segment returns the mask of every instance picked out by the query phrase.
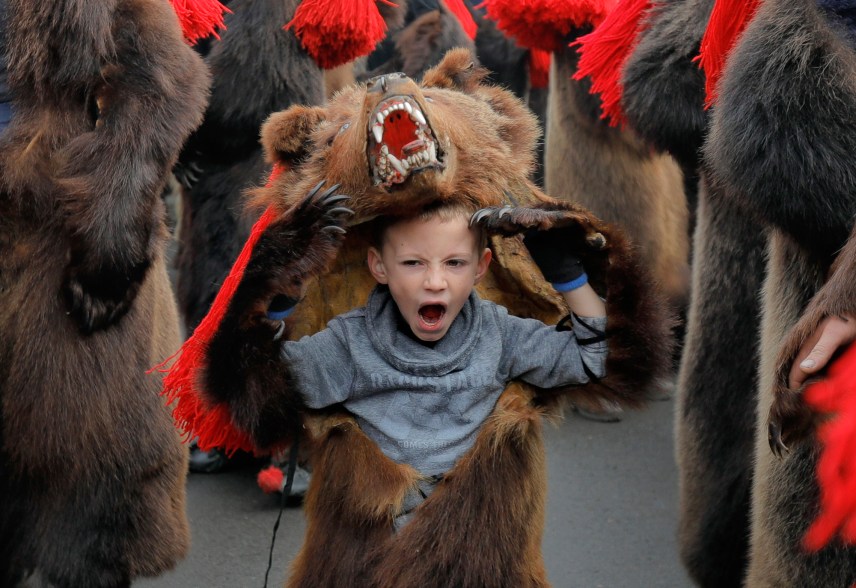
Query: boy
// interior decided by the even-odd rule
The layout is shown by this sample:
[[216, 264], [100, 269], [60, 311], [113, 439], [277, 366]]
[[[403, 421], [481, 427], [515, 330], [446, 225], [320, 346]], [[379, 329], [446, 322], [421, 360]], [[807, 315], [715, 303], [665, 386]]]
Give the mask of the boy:
[[[476, 216], [462, 206], [441, 206], [427, 210], [415, 218], [395, 219], [382, 227], [367, 255], [368, 268], [379, 284], [364, 307], [333, 318], [325, 330], [297, 341], [283, 342], [281, 355], [308, 407], [318, 409], [340, 404], [355, 416], [363, 432], [393, 461], [411, 466], [424, 476], [418, 489], [410, 492], [395, 519], [395, 529], [400, 530], [420, 503], [429, 496], [443, 475], [471, 448], [480, 429], [509, 381], [518, 379], [542, 388], [549, 388], [586, 383], [590, 376], [603, 377], [607, 346], [601, 335], [605, 328], [605, 305], [588, 283], [578, 259], [556, 254], [555, 231], [528, 234], [525, 242], [547, 278], [561, 292], [573, 314], [573, 332], [563, 332], [535, 320], [511, 317], [503, 307], [480, 299], [473, 290], [485, 274], [492, 258], [481, 223], [488, 215], [503, 213], [487, 209]], [[292, 311], [295, 300], [278, 298], [267, 316], [278, 321]]]

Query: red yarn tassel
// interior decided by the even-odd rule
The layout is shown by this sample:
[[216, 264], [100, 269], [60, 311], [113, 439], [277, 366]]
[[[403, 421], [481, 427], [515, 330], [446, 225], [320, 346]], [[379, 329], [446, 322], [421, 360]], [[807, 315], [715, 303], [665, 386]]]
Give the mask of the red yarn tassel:
[[856, 545], [856, 344], [852, 346], [830, 366], [828, 378], [809, 386], [804, 393], [804, 401], [816, 412], [831, 417], [818, 427], [818, 437], [822, 446], [816, 472], [820, 493], [820, 505], [819, 514], [804, 536], [803, 545], [809, 552], [815, 552], [826, 546], [837, 534], [844, 544]]
[[369, 54], [386, 35], [387, 25], [377, 8], [376, 1], [381, 1], [391, 6], [398, 6], [387, 0], [303, 0], [295, 13], [294, 17], [284, 28], [288, 30], [293, 29], [303, 46], [321, 68], [330, 69], [349, 62], [361, 56]]
[[643, 19], [651, 5], [651, 0], [621, 0], [619, 4], [593, 32], [578, 39], [572, 46], [577, 46], [580, 57], [577, 70], [573, 76], [576, 81], [590, 75], [592, 82], [591, 92], [600, 94], [601, 101], [602, 118], [607, 120], [610, 126], [626, 126], [626, 118], [621, 105], [623, 90], [621, 79], [622, 69], [639, 42], [639, 33], [644, 27]]
[[285, 477], [283, 471], [278, 467], [274, 465], [270, 465], [270, 466], [260, 471], [257, 476], [257, 483], [264, 493], [271, 494], [281, 491], [283, 487], [284, 477]]
[[443, 0], [446, 7], [458, 20], [468, 37], [473, 40], [476, 38], [477, 30], [477, 25], [472, 15], [463, 2], [463, 0]]
[[716, 101], [718, 97], [717, 85], [730, 52], [736, 45], [741, 35], [754, 15], [760, 3], [759, 0], [716, 0], [704, 35], [700, 45], [700, 54], [696, 59], [705, 72], [706, 78], [706, 108], [710, 108]]
[[617, 0], [485, 0], [478, 8], [485, 7], [489, 18], [496, 21], [498, 28], [513, 38], [523, 47], [540, 49], [551, 52], [564, 48], [566, 38], [573, 29], [589, 26], [597, 26], [616, 5]]
[[549, 84], [549, 77], [552, 54], [549, 52], [537, 49], [532, 49], [529, 53], [529, 65], [530, 83], [531, 87], [537, 89], [546, 88]]
[[[190, 337], [174, 355], [151, 369], [165, 373], [161, 395], [165, 397], [168, 405], [173, 405], [173, 419], [177, 427], [183, 431], [187, 442], [196, 436], [199, 449], [223, 448], [230, 456], [237, 450], [254, 451], [254, 446], [248, 434], [234, 426], [227, 407], [223, 403], [209, 407], [196, 376], [205, 365], [205, 354], [212, 337], [217, 330], [242, 277], [255, 245], [263, 232], [279, 213], [271, 205], [255, 224], [248, 239], [218, 293], [209, 311]], [[273, 167], [267, 185], [270, 186], [283, 171], [283, 167], [278, 164]], [[175, 359], [170, 367], [165, 366]]]
[[217, 29], [225, 29], [224, 14], [232, 12], [217, 0], [170, 0], [179, 20], [185, 39], [192, 45], [202, 39], [212, 35], [219, 39]]

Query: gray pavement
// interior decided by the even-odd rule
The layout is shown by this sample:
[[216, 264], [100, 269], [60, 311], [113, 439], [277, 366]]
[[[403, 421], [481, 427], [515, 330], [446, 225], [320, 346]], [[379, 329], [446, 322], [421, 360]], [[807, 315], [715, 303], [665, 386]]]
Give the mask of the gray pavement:
[[[676, 543], [677, 480], [672, 433], [674, 400], [653, 402], [645, 411], [627, 413], [621, 423], [595, 423], [570, 412], [559, 426], [546, 426], [549, 478], [547, 516], [543, 548], [549, 578], [555, 588], [688, 588], [692, 586], [679, 562]], [[279, 505], [278, 497], [264, 495], [254, 482], [258, 467], [248, 466], [217, 474], [191, 474], [188, 479], [188, 510], [194, 539], [189, 556], [173, 571], [158, 578], [136, 582], [134, 588], [259, 588], [263, 587], [272, 532]], [[298, 506], [285, 509], [276, 540], [269, 587], [282, 587], [289, 563], [299, 548], [305, 527], [302, 511]]]

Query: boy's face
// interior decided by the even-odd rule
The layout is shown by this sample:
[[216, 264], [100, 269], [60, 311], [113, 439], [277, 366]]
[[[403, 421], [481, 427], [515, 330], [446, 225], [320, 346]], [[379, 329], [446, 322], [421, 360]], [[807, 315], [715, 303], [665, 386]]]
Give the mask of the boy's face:
[[387, 284], [400, 312], [416, 337], [427, 342], [438, 341], [444, 336], [467, 300], [474, 287], [486, 273], [491, 257], [490, 249], [477, 250], [476, 236], [468, 225], [468, 219], [462, 216], [447, 220], [436, 218], [425, 220], [414, 219], [397, 223], [388, 228], [380, 251], [373, 247], [369, 249], [368, 258], [369, 269], [379, 283]]

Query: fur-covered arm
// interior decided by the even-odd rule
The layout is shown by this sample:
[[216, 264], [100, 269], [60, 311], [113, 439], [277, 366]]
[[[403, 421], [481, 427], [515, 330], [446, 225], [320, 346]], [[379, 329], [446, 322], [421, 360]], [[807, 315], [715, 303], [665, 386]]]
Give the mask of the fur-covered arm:
[[[567, 251], [580, 259], [596, 292], [605, 298], [607, 322], [605, 333], [608, 346], [605, 378], [593, 380], [581, 387], [573, 387], [565, 390], [575, 402], [582, 402], [597, 407], [600, 400], [608, 400], [627, 407], [639, 407], [645, 403], [653, 386], [668, 373], [673, 346], [672, 333], [673, 319], [669, 315], [662, 295], [639, 259], [634, 249], [620, 230], [601, 221], [586, 210], [572, 203], [550, 199], [542, 195], [544, 202], [532, 207], [493, 207], [477, 212], [473, 219], [492, 232], [512, 236], [531, 229], [544, 230], [562, 229], [567, 235]], [[547, 403], [556, 397], [554, 392], [543, 391], [540, 398]]]
[[69, 307], [84, 332], [105, 328], [123, 316], [130, 307], [151, 262], [153, 241], [160, 237], [154, 229], [160, 221], [157, 204], [171, 168], [185, 139], [201, 120], [207, 93], [208, 77], [203, 63], [185, 43], [168, 2], [123, 2], [116, 10], [111, 42], [115, 51], [106, 55], [98, 78], [91, 83], [98, 115], [93, 129], [74, 138], [58, 155], [60, 166], [58, 181], [62, 189], [68, 229], [72, 237], [72, 255], [64, 285]]
[[305, 199], [269, 225], [256, 244], [241, 280], [216, 331], [207, 347], [201, 378], [203, 393], [210, 406], [225, 404], [233, 422], [239, 429], [248, 434], [257, 448], [266, 449], [280, 442], [293, 431], [299, 422], [304, 403], [281, 356], [281, 341], [288, 338], [291, 325], [290, 318], [281, 323], [267, 319], [268, 309], [275, 295], [283, 295], [295, 300], [299, 298], [305, 280], [324, 271], [337, 255], [345, 231], [342, 224], [353, 212], [340, 205], [348, 197], [335, 194], [336, 186], [324, 191], [319, 183]]
[[698, 166], [699, 154], [707, 124], [707, 115], [704, 109], [704, 74], [693, 60], [697, 54], [713, 5], [713, 0], [667, 0], [652, 7], [639, 34], [639, 43], [623, 68], [621, 81], [623, 86], [622, 107], [630, 124], [640, 135], [659, 149], [673, 155], [683, 166], [694, 169]]
[[704, 148], [704, 159], [715, 180], [724, 183], [746, 208], [755, 212], [764, 223], [778, 227], [824, 256], [830, 256], [845, 243], [856, 209], [856, 175], [853, 170], [853, 155], [856, 149], [856, 55], [844, 29], [835, 24], [835, 17], [823, 13], [814, 0], [772, 0], [764, 1], [731, 55], [719, 86], [719, 101], [715, 106], [709, 137]]
[[847, 244], [835, 261], [830, 278], [813, 298], [798, 323], [792, 328], [779, 353], [777, 364], [774, 397], [769, 416], [769, 437], [771, 449], [779, 455], [790, 445], [803, 439], [811, 430], [817, 416], [803, 401], [802, 390], [789, 389], [789, 376], [791, 368], [802, 346], [820, 327], [825, 318], [835, 316], [856, 315], [856, 231], [854, 229]]

